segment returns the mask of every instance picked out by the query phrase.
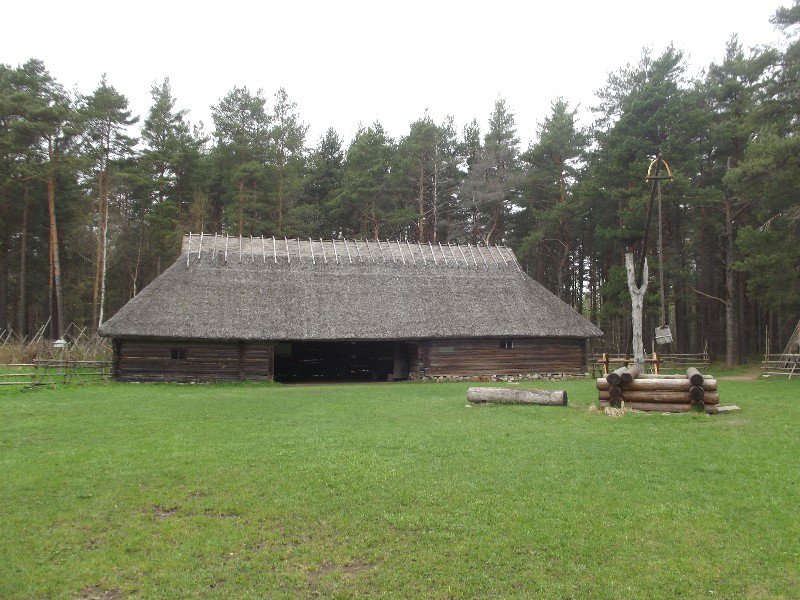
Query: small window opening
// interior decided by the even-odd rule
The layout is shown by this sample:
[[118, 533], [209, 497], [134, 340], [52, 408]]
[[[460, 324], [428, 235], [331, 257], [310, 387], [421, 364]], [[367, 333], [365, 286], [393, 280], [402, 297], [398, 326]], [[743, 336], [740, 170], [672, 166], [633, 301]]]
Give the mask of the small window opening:
[[187, 360], [187, 348], [171, 348], [171, 358], [174, 360]]
[[505, 339], [500, 341], [499, 347], [502, 349], [512, 349], [513, 347], [513, 340], [509, 339]]

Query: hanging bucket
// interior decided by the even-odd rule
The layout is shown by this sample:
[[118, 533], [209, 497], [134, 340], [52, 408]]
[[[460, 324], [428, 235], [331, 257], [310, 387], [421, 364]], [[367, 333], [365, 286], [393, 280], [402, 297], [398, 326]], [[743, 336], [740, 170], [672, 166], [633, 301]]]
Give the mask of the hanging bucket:
[[655, 342], [659, 345], [663, 345], [672, 343], [673, 339], [669, 326], [662, 327], [655, 327]]

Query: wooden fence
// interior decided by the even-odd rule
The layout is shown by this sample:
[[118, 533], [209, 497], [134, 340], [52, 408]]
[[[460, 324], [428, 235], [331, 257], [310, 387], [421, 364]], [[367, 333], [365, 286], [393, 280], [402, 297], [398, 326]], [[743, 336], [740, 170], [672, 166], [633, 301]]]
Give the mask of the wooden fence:
[[763, 376], [786, 376], [790, 379], [795, 375], [800, 376], [800, 354], [782, 354], [765, 354], [764, 360], [761, 368]]
[[[688, 367], [706, 367], [710, 364], [707, 352], [696, 354], [663, 354], [655, 352], [645, 358], [645, 371], [657, 374], [664, 368], [671, 368], [683, 370]], [[609, 371], [622, 366], [627, 366], [633, 363], [633, 357], [620, 354], [603, 353], [591, 356], [589, 364], [592, 376], [607, 375]]]
[[3, 370], [8, 372], [0, 372], [0, 386], [17, 386], [34, 387], [42, 385], [47, 385], [96, 382], [111, 379], [111, 361], [96, 361], [61, 359], [44, 359], [36, 360], [32, 363], [21, 363], [4, 365]]

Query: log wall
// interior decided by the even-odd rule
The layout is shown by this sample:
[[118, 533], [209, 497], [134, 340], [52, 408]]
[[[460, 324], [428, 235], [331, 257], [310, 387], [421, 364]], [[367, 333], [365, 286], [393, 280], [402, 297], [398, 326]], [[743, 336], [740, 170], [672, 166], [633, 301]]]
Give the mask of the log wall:
[[[273, 376], [274, 350], [272, 344], [260, 342], [231, 342], [114, 340], [114, 378], [121, 381], [169, 381], [178, 382], [201, 381], [231, 381], [249, 379], [271, 380]], [[185, 350], [185, 358], [173, 358], [174, 351]]]
[[585, 340], [579, 339], [534, 338], [513, 338], [513, 348], [501, 348], [501, 339], [479, 339], [432, 340], [426, 343], [420, 354], [420, 362], [426, 376], [462, 375], [468, 376], [481, 375], [507, 375], [549, 373], [584, 373], [586, 369]]

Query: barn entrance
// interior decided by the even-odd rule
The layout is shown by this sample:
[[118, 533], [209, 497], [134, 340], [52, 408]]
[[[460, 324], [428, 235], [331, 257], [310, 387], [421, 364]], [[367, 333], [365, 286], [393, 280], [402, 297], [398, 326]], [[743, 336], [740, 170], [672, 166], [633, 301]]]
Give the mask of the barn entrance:
[[275, 366], [274, 377], [276, 381], [290, 382], [336, 380], [343, 381], [389, 381], [407, 378], [409, 373], [409, 351], [408, 344], [401, 342], [290, 342], [275, 344]]

